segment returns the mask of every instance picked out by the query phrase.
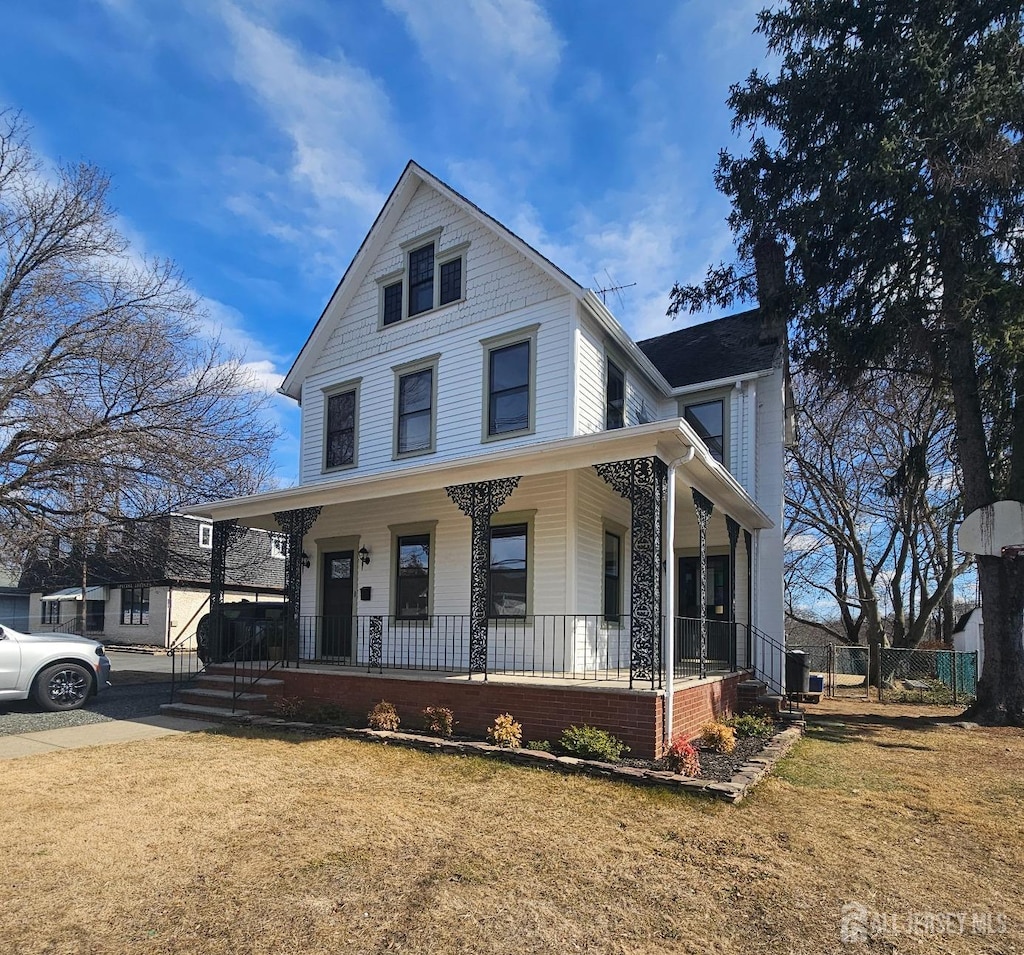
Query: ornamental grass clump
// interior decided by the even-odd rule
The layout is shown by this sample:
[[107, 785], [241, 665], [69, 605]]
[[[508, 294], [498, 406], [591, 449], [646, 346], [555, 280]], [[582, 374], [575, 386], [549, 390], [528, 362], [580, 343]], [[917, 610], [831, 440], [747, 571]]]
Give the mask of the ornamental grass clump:
[[671, 770], [676, 773], [693, 778], [698, 778], [701, 774], [699, 755], [693, 744], [683, 737], [677, 737], [670, 746], [666, 754], [666, 759]]
[[736, 746], [735, 732], [733, 728], [719, 721], [712, 721], [705, 724], [702, 728], [700, 739], [701, 746], [710, 751], [723, 754], [732, 753]]
[[371, 729], [397, 731], [400, 726], [400, 718], [393, 704], [383, 700], [374, 705], [367, 715], [368, 724]]
[[493, 725], [488, 728], [487, 733], [488, 739], [496, 746], [507, 748], [520, 748], [522, 740], [522, 728], [520, 723], [514, 720], [510, 713], [505, 713], [496, 717]]

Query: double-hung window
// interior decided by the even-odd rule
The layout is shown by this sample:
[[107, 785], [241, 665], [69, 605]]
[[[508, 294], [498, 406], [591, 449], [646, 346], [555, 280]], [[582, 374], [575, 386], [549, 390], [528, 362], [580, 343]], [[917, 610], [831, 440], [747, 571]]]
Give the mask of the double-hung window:
[[[436, 238], [422, 238], [403, 244], [405, 263], [401, 270], [379, 279], [381, 325], [387, 326], [461, 300], [465, 297], [463, 288], [465, 255], [468, 243], [445, 249], [441, 248]], [[432, 236], [439, 236], [441, 230], [437, 230]]]
[[356, 428], [357, 394], [356, 389], [347, 389], [328, 394], [326, 398], [325, 456], [324, 461], [325, 470], [355, 465], [356, 445]]
[[621, 429], [625, 423], [625, 377], [623, 371], [609, 359], [606, 364], [606, 430]]
[[121, 588], [121, 624], [126, 625], [143, 625], [149, 623], [150, 598], [150, 587], [136, 586]]
[[621, 563], [622, 555], [622, 540], [620, 535], [609, 531], [605, 531], [604, 538], [604, 563], [603, 608], [605, 620], [609, 622], [618, 622], [621, 613], [622, 597]]
[[511, 435], [532, 430], [533, 350], [533, 339], [529, 339], [489, 348], [487, 355], [487, 401], [486, 410], [487, 422], [486, 433], [488, 437]]
[[41, 623], [45, 625], [56, 624], [60, 624], [60, 601], [52, 600], [45, 600], [41, 602]]
[[429, 614], [430, 566], [431, 538], [429, 534], [411, 534], [396, 537], [395, 595], [395, 616], [400, 619], [426, 619]]
[[528, 525], [524, 523], [490, 527], [489, 577], [488, 584], [488, 614], [492, 617], [526, 617], [528, 602], [527, 596], [528, 586], [527, 564], [528, 544]]
[[213, 528], [212, 524], [200, 524], [198, 528], [198, 545], [201, 549], [212, 550]]
[[686, 406], [684, 415], [686, 420], [704, 441], [715, 460], [725, 464], [725, 428], [724, 401], [719, 399]]
[[396, 380], [394, 457], [432, 452], [435, 446], [437, 364], [439, 356], [435, 355], [430, 358], [418, 361], [414, 364], [395, 367]]

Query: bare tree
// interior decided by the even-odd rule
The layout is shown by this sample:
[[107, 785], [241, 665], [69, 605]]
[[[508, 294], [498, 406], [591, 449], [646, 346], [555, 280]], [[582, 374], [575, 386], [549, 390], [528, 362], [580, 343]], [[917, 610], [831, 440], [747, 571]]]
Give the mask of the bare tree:
[[948, 615], [955, 581], [971, 564], [955, 553], [955, 531], [961, 516], [959, 478], [952, 463], [953, 421], [946, 404], [934, 396], [930, 388], [896, 374], [873, 374], [850, 391], [805, 375], [795, 376], [800, 442], [790, 453], [787, 481], [787, 572], [791, 619], [820, 630], [840, 642], [854, 644], [865, 638], [869, 646], [914, 647], [926, 637], [938, 616]]
[[202, 333], [204, 315], [196, 297], [173, 264], [135, 256], [117, 226], [106, 177], [90, 164], [45, 167], [32, 150], [18, 115], [0, 113], [0, 488], [0, 518], [9, 555], [63, 534], [88, 549], [88, 541], [127, 519], [143, 519], [181, 507], [185, 503], [255, 492], [270, 483], [270, 453], [276, 435], [265, 416], [267, 398], [239, 358]]

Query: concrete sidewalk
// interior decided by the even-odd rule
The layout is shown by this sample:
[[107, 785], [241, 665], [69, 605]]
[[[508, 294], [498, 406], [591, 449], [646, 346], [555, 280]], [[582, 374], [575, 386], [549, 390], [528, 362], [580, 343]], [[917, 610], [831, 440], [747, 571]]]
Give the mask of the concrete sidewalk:
[[165, 736], [216, 728], [222, 724], [212, 722], [156, 715], [130, 720], [115, 720], [22, 734], [14, 734], [0, 737], [0, 760], [63, 750], [105, 745], [138, 740], [147, 740]]

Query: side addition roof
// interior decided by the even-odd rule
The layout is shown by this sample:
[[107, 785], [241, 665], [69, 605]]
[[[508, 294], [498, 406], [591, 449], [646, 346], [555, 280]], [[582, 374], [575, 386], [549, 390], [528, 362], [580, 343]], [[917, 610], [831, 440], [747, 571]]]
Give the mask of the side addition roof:
[[638, 346], [674, 389], [709, 380], [709, 372], [713, 371], [713, 379], [725, 379], [773, 369], [781, 345], [777, 336], [762, 338], [762, 319], [760, 309], [755, 309], [692, 326], [639, 342]]

